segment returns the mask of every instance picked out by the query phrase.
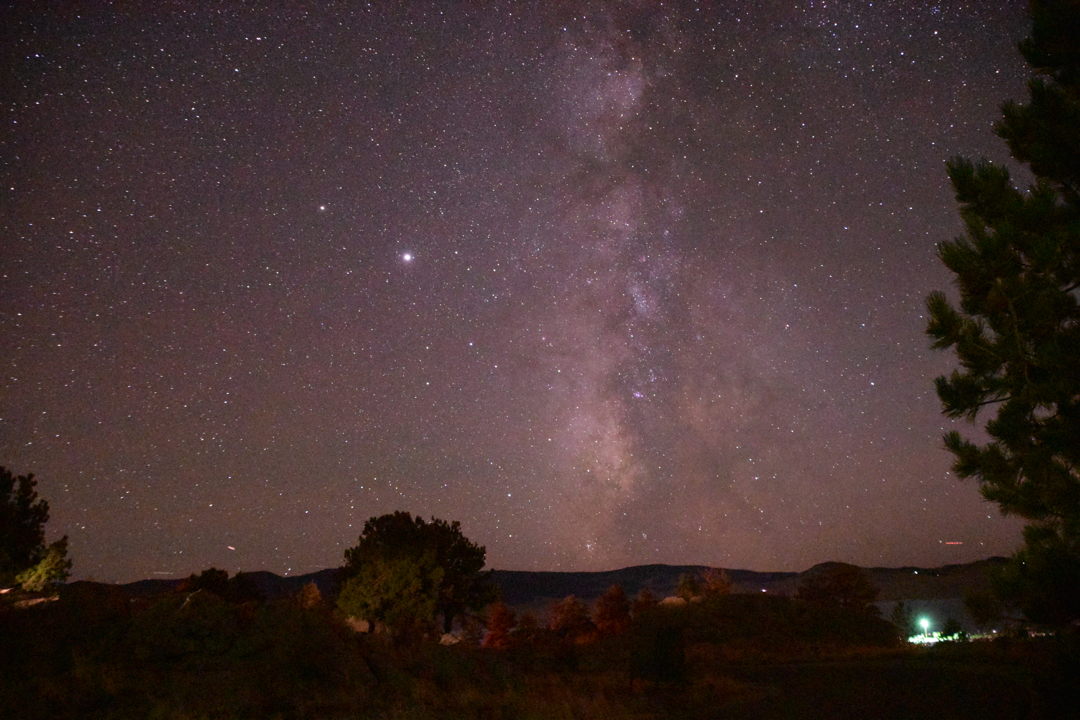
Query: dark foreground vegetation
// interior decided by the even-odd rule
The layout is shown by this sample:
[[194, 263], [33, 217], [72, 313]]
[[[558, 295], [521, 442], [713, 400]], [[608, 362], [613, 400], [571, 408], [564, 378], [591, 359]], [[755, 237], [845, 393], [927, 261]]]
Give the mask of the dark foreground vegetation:
[[62, 589], [58, 600], [20, 607], [5, 595], [0, 613], [0, 715], [16, 718], [779, 718], [1009, 718], [1072, 716], [1080, 681], [1076, 638], [1005, 639], [989, 643], [949, 643], [918, 650], [899, 642], [894, 626], [872, 615], [794, 598], [747, 595], [717, 595], [680, 607], [643, 608], [618, 634], [562, 632], [529, 620], [518, 623], [502, 649], [479, 646], [483, 628], [472, 622], [457, 645], [445, 646], [420, 634], [357, 635], [315, 591], [265, 603], [247, 593], [188, 587], [153, 599], [135, 598], [112, 586], [76, 582]]

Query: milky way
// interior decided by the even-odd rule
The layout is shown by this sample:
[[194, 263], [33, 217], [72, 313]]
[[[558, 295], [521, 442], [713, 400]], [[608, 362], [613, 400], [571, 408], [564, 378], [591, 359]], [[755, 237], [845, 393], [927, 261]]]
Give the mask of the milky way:
[[1018, 526], [950, 473], [932, 381], [952, 360], [927, 348], [923, 298], [950, 283], [934, 248], [962, 228], [943, 165], [951, 155], [1008, 159], [991, 128], [1005, 99], [1023, 99], [1028, 72], [1014, 46], [1028, 31], [1025, 3], [655, 3], [335, 3], [263, 7], [234, 3], [20, 6], [3, 10], [2, 253], [0, 260], [0, 465], [35, 474], [52, 509], [49, 534], [69, 534], [76, 576], [112, 580], [184, 574], [206, 567], [298, 573], [336, 565], [368, 517], [399, 509], [456, 520], [499, 568], [593, 570], [656, 562], [795, 571], [829, 559], [868, 565], [943, 564], [1008, 553], [1019, 543]]

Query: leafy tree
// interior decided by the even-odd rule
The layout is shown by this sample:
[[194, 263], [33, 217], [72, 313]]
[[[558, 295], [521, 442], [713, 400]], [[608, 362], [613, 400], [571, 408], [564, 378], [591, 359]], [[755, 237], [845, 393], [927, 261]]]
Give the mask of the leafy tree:
[[589, 616], [588, 608], [584, 602], [575, 596], [571, 595], [552, 605], [549, 610], [549, 629], [561, 637], [574, 642], [580, 642], [588, 640], [594, 637], [596, 627]]
[[513, 633], [513, 638], [516, 644], [525, 644], [534, 643], [543, 631], [535, 614], [530, 611], [525, 611], [518, 619], [516, 627]]
[[202, 589], [211, 592], [223, 599], [227, 592], [229, 576], [227, 571], [211, 567], [203, 571], [197, 575], [193, 573], [180, 584], [178, 591], [184, 593], [192, 593]]
[[732, 589], [732, 582], [723, 569], [713, 568], [707, 568], [701, 573], [700, 580], [700, 589], [705, 596], [727, 595], [731, 593]]
[[852, 611], [863, 613], [874, 613], [877, 609], [872, 605], [879, 592], [869, 581], [861, 569], [856, 566], [842, 563], [828, 563], [811, 569], [798, 588], [796, 598], [815, 603], [835, 604]]
[[676, 591], [677, 596], [685, 600], [689, 601], [696, 597], [701, 597], [730, 594], [732, 587], [730, 580], [724, 570], [715, 568], [707, 568], [700, 572], [693, 574], [680, 574]]
[[202, 590], [212, 593], [224, 600], [235, 603], [254, 602], [260, 602], [264, 600], [262, 593], [248, 575], [241, 572], [230, 578], [227, 571], [214, 568], [208, 568], [197, 575], [193, 574], [181, 582], [178, 591], [185, 593], [191, 593]]
[[64, 582], [67, 578], [72, 564], [71, 560], [67, 559], [67, 535], [49, 546], [40, 562], [17, 576], [16, 581], [21, 585], [23, 589], [32, 592], [40, 592], [52, 585]]
[[483, 642], [483, 647], [497, 649], [505, 649], [511, 645], [511, 634], [517, 622], [515, 614], [506, 604], [500, 601], [493, 604], [487, 622], [487, 634]]
[[677, 596], [687, 601], [700, 594], [700, 583], [698, 577], [694, 574], [686, 573], [679, 576], [676, 592]]
[[621, 585], [612, 585], [597, 601], [595, 606], [594, 621], [599, 632], [604, 635], [617, 635], [626, 631], [631, 624], [631, 610], [630, 603]]
[[445, 571], [437, 565], [433, 552], [429, 552], [419, 557], [393, 556], [387, 558], [375, 557], [359, 566], [355, 573], [346, 581], [337, 599], [339, 609], [351, 616], [384, 623], [392, 628], [412, 627], [433, 622], [437, 611], [437, 598]]
[[[357, 546], [345, 550], [345, 565], [341, 572], [342, 594], [338, 602], [343, 611], [374, 613], [356, 616], [388, 622], [389, 617], [429, 620], [441, 615], [445, 632], [450, 632], [455, 617], [470, 611], [478, 611], [494, 599], [495, 591], [490, 572], [483, 572], [486, 551], [463, 536], [458, 522], [450, 523], [434, 518], [427, 522], [406, 512], [400, 511], [367, 520]], [[415, 594], [409, 597], [401, 596], [401, 591]], [[343, 599], [350, 609], [342, 605]]]
[[638, 618], [658, 605], [658, 601], [655, 595], [647, 588], [643, 588], [635, 599], [632, 606], [632, 614], [634, 618]]
[[[1028, 166], [1036, 181], [1025, 194], [1013, 187], [1007, 169], [985, 162], [975, 165], [962, 157], [949, 161], [948, 170], [967, 230], [964, 236], [938, 245], [940, 259], [954, 274], [960, 297], [959, 308], [954, 308], [940, 291], [927, 300], [930, 317], [927, 330], [936, 349], [954, 348], [961, 368], [935, 382], [946, 416], [976, 421], [983, 408], [996, 407], [996, 416], [984, 423], [990, 441], [979, 445], [954, 431], [945, 436], [945, 445], [955, 456], [954, 468], [960, 477], [975, 477], [985, 498], [998, 504], [1002, 512], [1030, 520], [1026, 553], [1013, 558], [1013, 573], [1020, 581], [1054, 582], [1069, 575], [1023, 573], [1022, 563], [1051, 548], [1055, 561], [1080, 564], [1080, 360], [1080, 94], [1080, 3], [1067, 0], [1032, 0], [1032, 36], [1020, 43], [1020, 52], [1039, 76], [1029, 82], [1029, 104], [1007, 103], [994, 132], [1006, 141], [1013, 157]], [[1069, 584], [1037, 590], [1065, 597], [1077, 589]], [[1076, 618], [1080, 606], [1063, 612]]]
[[324, 607], [324, 600], [321, 592], [315, 582], [307, 582], [297, 597], [297, 602], [302, 609], [309, 610], [314, 610]]
[[[41, 569], [55, 581], [66, 578], [70, 562], [65, 559], [67, 546], [67, 537], [47, 548], [44, 543], [44, 527], [49, 517], [49, 506], [47, 501], [38, 498], [33, 474], [15, 476], [4, 467], [0, 467], [0, 585], [7, 585], [16, 581], [17, 576], [33, 569], [48, 558], [48, 567]], [[34, 573], [33, 577], [40, 578], [42, 573]]]

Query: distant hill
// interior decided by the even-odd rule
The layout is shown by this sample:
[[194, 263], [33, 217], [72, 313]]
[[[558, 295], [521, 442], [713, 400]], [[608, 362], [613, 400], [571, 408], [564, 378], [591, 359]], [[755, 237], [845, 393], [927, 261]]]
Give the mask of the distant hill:
[[[674, 595], [681, 575], [702, 573], [707, 566], [653, 564], [600, 572], [543, 572], [494, 570], [494, 579], [505, 602], [515, 608], [541, 610], [557, 600], [572, 594], [586, 601], [595, 600], [612, 585], [619, 584], [631, 598], [647, 587], [657, 597]], [[932, 568], [905, 567], [899, 568], [863, 568], [869, 580], [879, 591], [878, 601], [882, 604], [898, 601], [958, 601], [966, 589], [987, 587], [989, 569], [1004, 564], [1005, 558], [991, 558], [970, 563]], [[803, 577], [828, 567], [831, 563], [824, 563], [802, 572], [761, 572], [733, 569], [726, 570], [736, 592], [794, 595]], [[308, 582], [314, 582], [326, 596], [333, 591], [335, 568], [298, 576], [281, 576], [265, 571], [245, 573], [268, 599], [296, 595]], [[135, 596], [152, 596], [172, 591], [181, 583], [180, 579], [149, 579], [121, 585], [125, 591]]]
[[[633, 597], [646, 587], [658, 598], [674, 595], [681, 575], [704, 572], [707, 566], [653, 564], [600, 572], [542, 572], [495, 570], [493, 576], [503, 600], [519, 612], [528, 610], [543, 618], [551, 604], [571, 594], [591, 604], [612, 585], [621, 585], [628, 596]], [[908, 567], [894, 568], [863, 568], [869, 580], [879, 591], [876, 604], [884, 617], [888, 617], [897, 601], [903, 601], [914, 614], [928, 617], [936, 628], [948, 618], [957, 619], [969, 632], [976, 629], [963, 607], [962, 598], [965, 590], [988, 588], [990, 570], [1005, 563], [1006, 558], [995, 557], [970, 563], [931, 568]], [[733, 569], [725, 570], [736, 593], [764, 593], [792, 596], [806, 576], [822, 571], [835, 563], [822, 563], [803, 572], [761, 572]], [[334, 592], [337, 569], [332, 568], [297, 576], [281, 576], [265, 571], [245, 573], [268, 599], [296, 596], [308, 582], [314, 582], [327, 598]], [[116, 586], [84, 581], [69, 583], [71, 587], [82, 586], [117, 587], [132, 597], [151, 597], [175, 591], [183, 579], [148, 579]]]
[[918, 568], [914, 567], [892, 568], [865, 568], [868, 579], [880, 590], [879, 601], [908, 599], [937, 600], [961, 597], [966, 589], [987, 588], [991, 569], [1006, 564], [1007, 558], [994, 557], [988, 559], [965, 564], [949, 565], [938, 568]]
[[[244, 576], [253, 581], [263, 595], [268, 599], [293, 596], [297, 595], [305, 585], [313, 581], [324, 595], [330, 594], [334, 588], [334, 579], [338, 569], [331, 568], [299, 576], [282, 576], [266, 571], [244, 572]], [[132, 596], [145, 597], [165, 594], [173, 591], [182, 583], [184, 579], [148, 579], [120, 585], [121, 588]]]
[[[507, 604], [516, 607], [540, 608], [571, 594], [587, 601], [595, 600], [612, 585], [619, 584], [630, 597], [636, 596], [645, 587], [660, 598], [675, 594], [680, 577], [685, 574], [699, 574], [708, 567], [697, 565], [670, 565], [654, 564], [601, 572], [557, 572], [495, 571], [494, 580], [501, 590], [502, 598]], [[765, 573], [743, 570], [726, 570], [736, 592], [759, 592], [763, 589], [774, 592], [793, 592], [798, 583], [799, 573]]]
[[[597, 598], [613, 584], [620, 584], [631, 598], [646, 587], [656, 596], [663, 597], [675, 594], [679, 579], [684, 574], [696, 574], [706, 570], [706, 566], [693, 565], [677, 566], [659, 564], [633, 567], [603, 572], [555, 572], [495, 571], [494, 578], [501, 589], [503, 600], [513, 607], [536, 609], [544, 608], [553, 601], [572, 594], [587, 601]], [[901, 600], [933, 601], [959, 599], [967, 589], [984, 588], [988, 586], [990, 568], [1003, 564], [1005, 559], [997, 557], [970, 563], [933, 568], [904, 567], [900, 568], [863, 568], [869, 580], [879, 590], [878, 603], [890, 603]], [[725, 571], [732, 582], [734, 592], [794, 595], [805, 575], [820, 571], [834, 563], [823, 563], [801, 573], [791, 572], [761, 572], [729, 569]]]

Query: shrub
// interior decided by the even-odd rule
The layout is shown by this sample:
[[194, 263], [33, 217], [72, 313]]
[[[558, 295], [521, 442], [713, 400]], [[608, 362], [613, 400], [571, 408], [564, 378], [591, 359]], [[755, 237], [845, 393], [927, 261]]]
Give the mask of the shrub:
[[505, 649], [511, 645], [511, 634], [516, 624], [515, 613], [504, 603], [500, 601], [493, 604], [487, 622], [487, 633], [483, 642], [483, 647], [495, 649]]
[[595, 624], [597, 629], [601, 634], [610, 636], [620, 634], [626, 631], [631, 623], [630, 603], [622, 587], [618, 585], [613, 585], [596, 601], [595, 612]]

